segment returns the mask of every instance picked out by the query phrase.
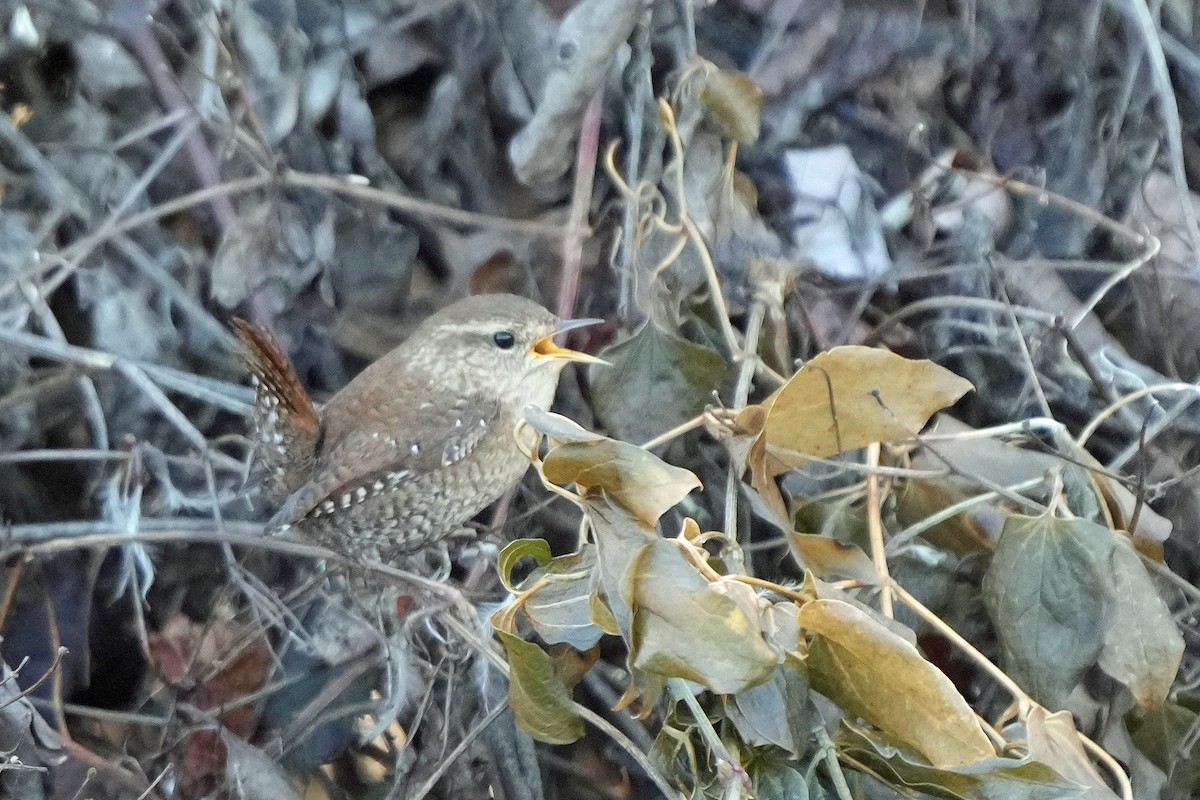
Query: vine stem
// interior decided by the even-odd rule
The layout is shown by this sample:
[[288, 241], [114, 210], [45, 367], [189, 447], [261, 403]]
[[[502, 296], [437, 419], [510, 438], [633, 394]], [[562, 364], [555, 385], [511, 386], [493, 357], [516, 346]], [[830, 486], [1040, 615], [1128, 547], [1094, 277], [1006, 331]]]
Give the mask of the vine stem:
[[[881, 590], [880, 595], [881, 612], [889, 619], [894, 618], [893, 599], [883, 532], [878, 473], [873, 470], [866, 475], [867, 521], [872, 559]], [[876, 442], [868, 445], [866, 450], [868, 466], [875, 468], [880, 464], [881, 445]]]

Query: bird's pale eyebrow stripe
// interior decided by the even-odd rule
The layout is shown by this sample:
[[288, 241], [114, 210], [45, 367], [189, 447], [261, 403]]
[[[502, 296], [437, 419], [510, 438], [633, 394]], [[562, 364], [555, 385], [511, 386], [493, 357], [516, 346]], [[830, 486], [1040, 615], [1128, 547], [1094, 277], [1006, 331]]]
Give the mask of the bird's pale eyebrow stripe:
[[489, 322], [464, 323], [456, 324], [447, 324], [440, 326], [441, 330], [453, 333], [465, 333], [490, 334], [494, 332], [499, 328], [512, 327], [518, 324], [514, 321], [497, 319]]

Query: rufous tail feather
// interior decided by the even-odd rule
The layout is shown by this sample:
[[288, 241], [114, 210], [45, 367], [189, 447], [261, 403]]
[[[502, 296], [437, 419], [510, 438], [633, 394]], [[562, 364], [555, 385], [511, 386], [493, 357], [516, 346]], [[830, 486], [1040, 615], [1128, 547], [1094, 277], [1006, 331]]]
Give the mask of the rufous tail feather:
[[234, 331], [244, 346], [240, 355], [254, 379], [256, 391], [253, 431], [256, 468], [262, 474], [264, 491], [275, 499], [286, 497], [305, 483], [311, 471], [321, 433], [321, 422], [310, 396], [302, 385], [288, 356], [268, 332], [241, 319], [234, 318]]

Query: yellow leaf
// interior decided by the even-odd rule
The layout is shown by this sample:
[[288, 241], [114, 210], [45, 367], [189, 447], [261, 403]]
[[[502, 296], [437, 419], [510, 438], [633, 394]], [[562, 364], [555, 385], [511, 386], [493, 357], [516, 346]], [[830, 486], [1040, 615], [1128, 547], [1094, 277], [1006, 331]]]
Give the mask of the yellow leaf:
[[958, 767], [997, 755], [967, 702], [942, 672], [920, 655], [916, 648], [861, 610], [838, 600], [814, 600], [804, 605], [799, 612], [800, 625], [812, 636], [806, 661], [812, 686], [854, 715], [860, 716], [918, 751], [936, 768]]
[[971, 383], [929, 360], [910, 360], [884, 350], [857, 346], [838, 347], [810, 359], [769, 401], [764, 433], [767, 446], [815, 457], [827, 457], [875, 442], [904, 440], [916, 435], [934, 413], [950, 405], [974, 387]]
[[543, 475], [555, 485], [565, 486], [573, 482], [584, 493], [593, 488], [603, 489], [605, 493], [651, 529], [660, 516], [694, 489], [702, 487], [699, 479], [690, 471], [669, 465], [648, 451], [626, 442], [602, 438], [594, 441], [566, 442], [555, 447], [548, 453], [542, 465]]

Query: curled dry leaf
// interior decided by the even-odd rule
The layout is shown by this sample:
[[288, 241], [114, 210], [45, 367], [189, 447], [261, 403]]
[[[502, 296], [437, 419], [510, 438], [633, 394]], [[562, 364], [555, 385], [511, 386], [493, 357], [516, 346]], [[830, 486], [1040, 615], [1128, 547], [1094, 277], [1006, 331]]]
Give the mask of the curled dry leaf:
[[934, 413], [949, 406], [973, 388], [971, 383], [929, 360], [912, 360], [875, 348], [852, 346], [835, 348], [812, 358], [768, 402], [763, 434], [771, 454], [788, 460], [787, 455], [827, 457], [876, 442], [904, 440], [916, 435]]
[[669, 465], [646, 450], [631, 444], [610, 439], [566, 442], [555, 447], [547, 454], [541, 466], [544, 478], [559, 486], [566, 487], [573, 483], [586, 495], [590, 489], [601, 489], [610, 498], [631, 512], [641, 522], [652, 528], [660, 516], [701, 485], [699, 479], [690, 471]]
[[[551, 558], [549, 545], [542, 539], [522, 539], [511, 543], [503, 549], [497, 563], [502, 579], [515, 597], [493, 615], [493, 625], [498, 629], [516, 633], [514, 614], [522, 610], [536, 632], [548, 644], [568, 644], [580, 651], [591, 649], [603, 634], [603, 630], [592, 621], [591, 599], [596, 560], [595, 546], [588, 544], [575, 553]], [[540, 565], [517, 586], [511, 582], [511, 570], [516, 561], [526, 557], [534, 557]]]
[[587, 430], [572, 420], [562, 415], [546, 411], [536, 406], [530, 405], [523, 409], [524, 419], [533, 430], [545, 437], [553, 444], [572, 442], [601, 441], [606, 437]]
[[[515, 626], [513, 617], [519, 604], [543, 637], [583, 648], [593, 645], [602, 631], [618, 631], [629, 648], [629, 666], [635, 681], [626, 697], [656, 696], [666, 678], [687, 678], [720, 693], [736, 693], [767, 680], [780, 660], [778, 652], [765, 640], [757, 597], [748, 586], [711, 579], [697, 567], [706, 560], [702, 548], [685, 556], [685, 549], [697, 547], [685, 538], [665, 540], [656, 533], [658, 518], [700, 484], [692, 473], [669, 465], [642, 448], [601, 437], [591, 438], [548, 415], [534, 415], [529, 420], [534, 430], [553, 430], [569, 439], [554, 446], [538, 465], [545, 480], [565, 489], [573, 484], [581, 493], [574, 498], [584, 511], [596, 543], [573, 555], [547, 560], [548, 550], [539, 544], [511, 544], [499, 560], [507, 585], [517, 590], [517, 601], [499, 613], [497, 627], [508, 647]], [[541, 564], [527, 580], [513, 587], [510, 572], [516, 558], [529, 555]]]
[[1042, 707], [1035, 707], [1026, 719], [1029, 758], [1050, 766], [1061, 776], [1079, 785], [1084, 790], [1076, 796], [1081, 800], [1116, 800], [1118, 796], [1109, 789], [1104, 779], [1093, 765], [1087, 755], [1070, 713], [1063, 711], [1051, 713]]
[[638, 669], [670, 677], [679, 677], [699, 683], [718, 693], [736, 693], [768, 680], [780, 658], [764, 639], [757, 617], [747, 613], [743, 602], [706, 580], [684, 556], [676, 542], [653, 538], [634, 555], [624, 576], [626, 600], [632, 611], [631, 662]]
[[944, 768], [932, 767], [921, 755], [894, 736], [860, 727], [843, 720], [835, 738], [839, 753], [867, 766], [890, 783], [916, 790], [928, 796], [960, 800], [1061, 800], [1077, 797], [1080, 790], [1077, 785], [1057, 774], [1050, 766], [1029, 758], [1022, 759], [991, 757], [963, 766]]
[[726, 138], [745, 144], [753, 143], [760, 135], [763, 94], [755, 80], [745, 73], [721, 71], [713, 66], [707, 75], [699, 97], [713, 118], [720, 126]]
[[857, 716], [861, 717], [919, 752], [935, 767], [944, 768], [962, 766], [995, 756], [995, 752], [969, 705], [945, 675], [920, 655], [916, 648], [852, 605], [834, 600], [813, 600], [800, 608], [800, 623], [811, 635], [807, 660], [809, 677], [813, 687]]

